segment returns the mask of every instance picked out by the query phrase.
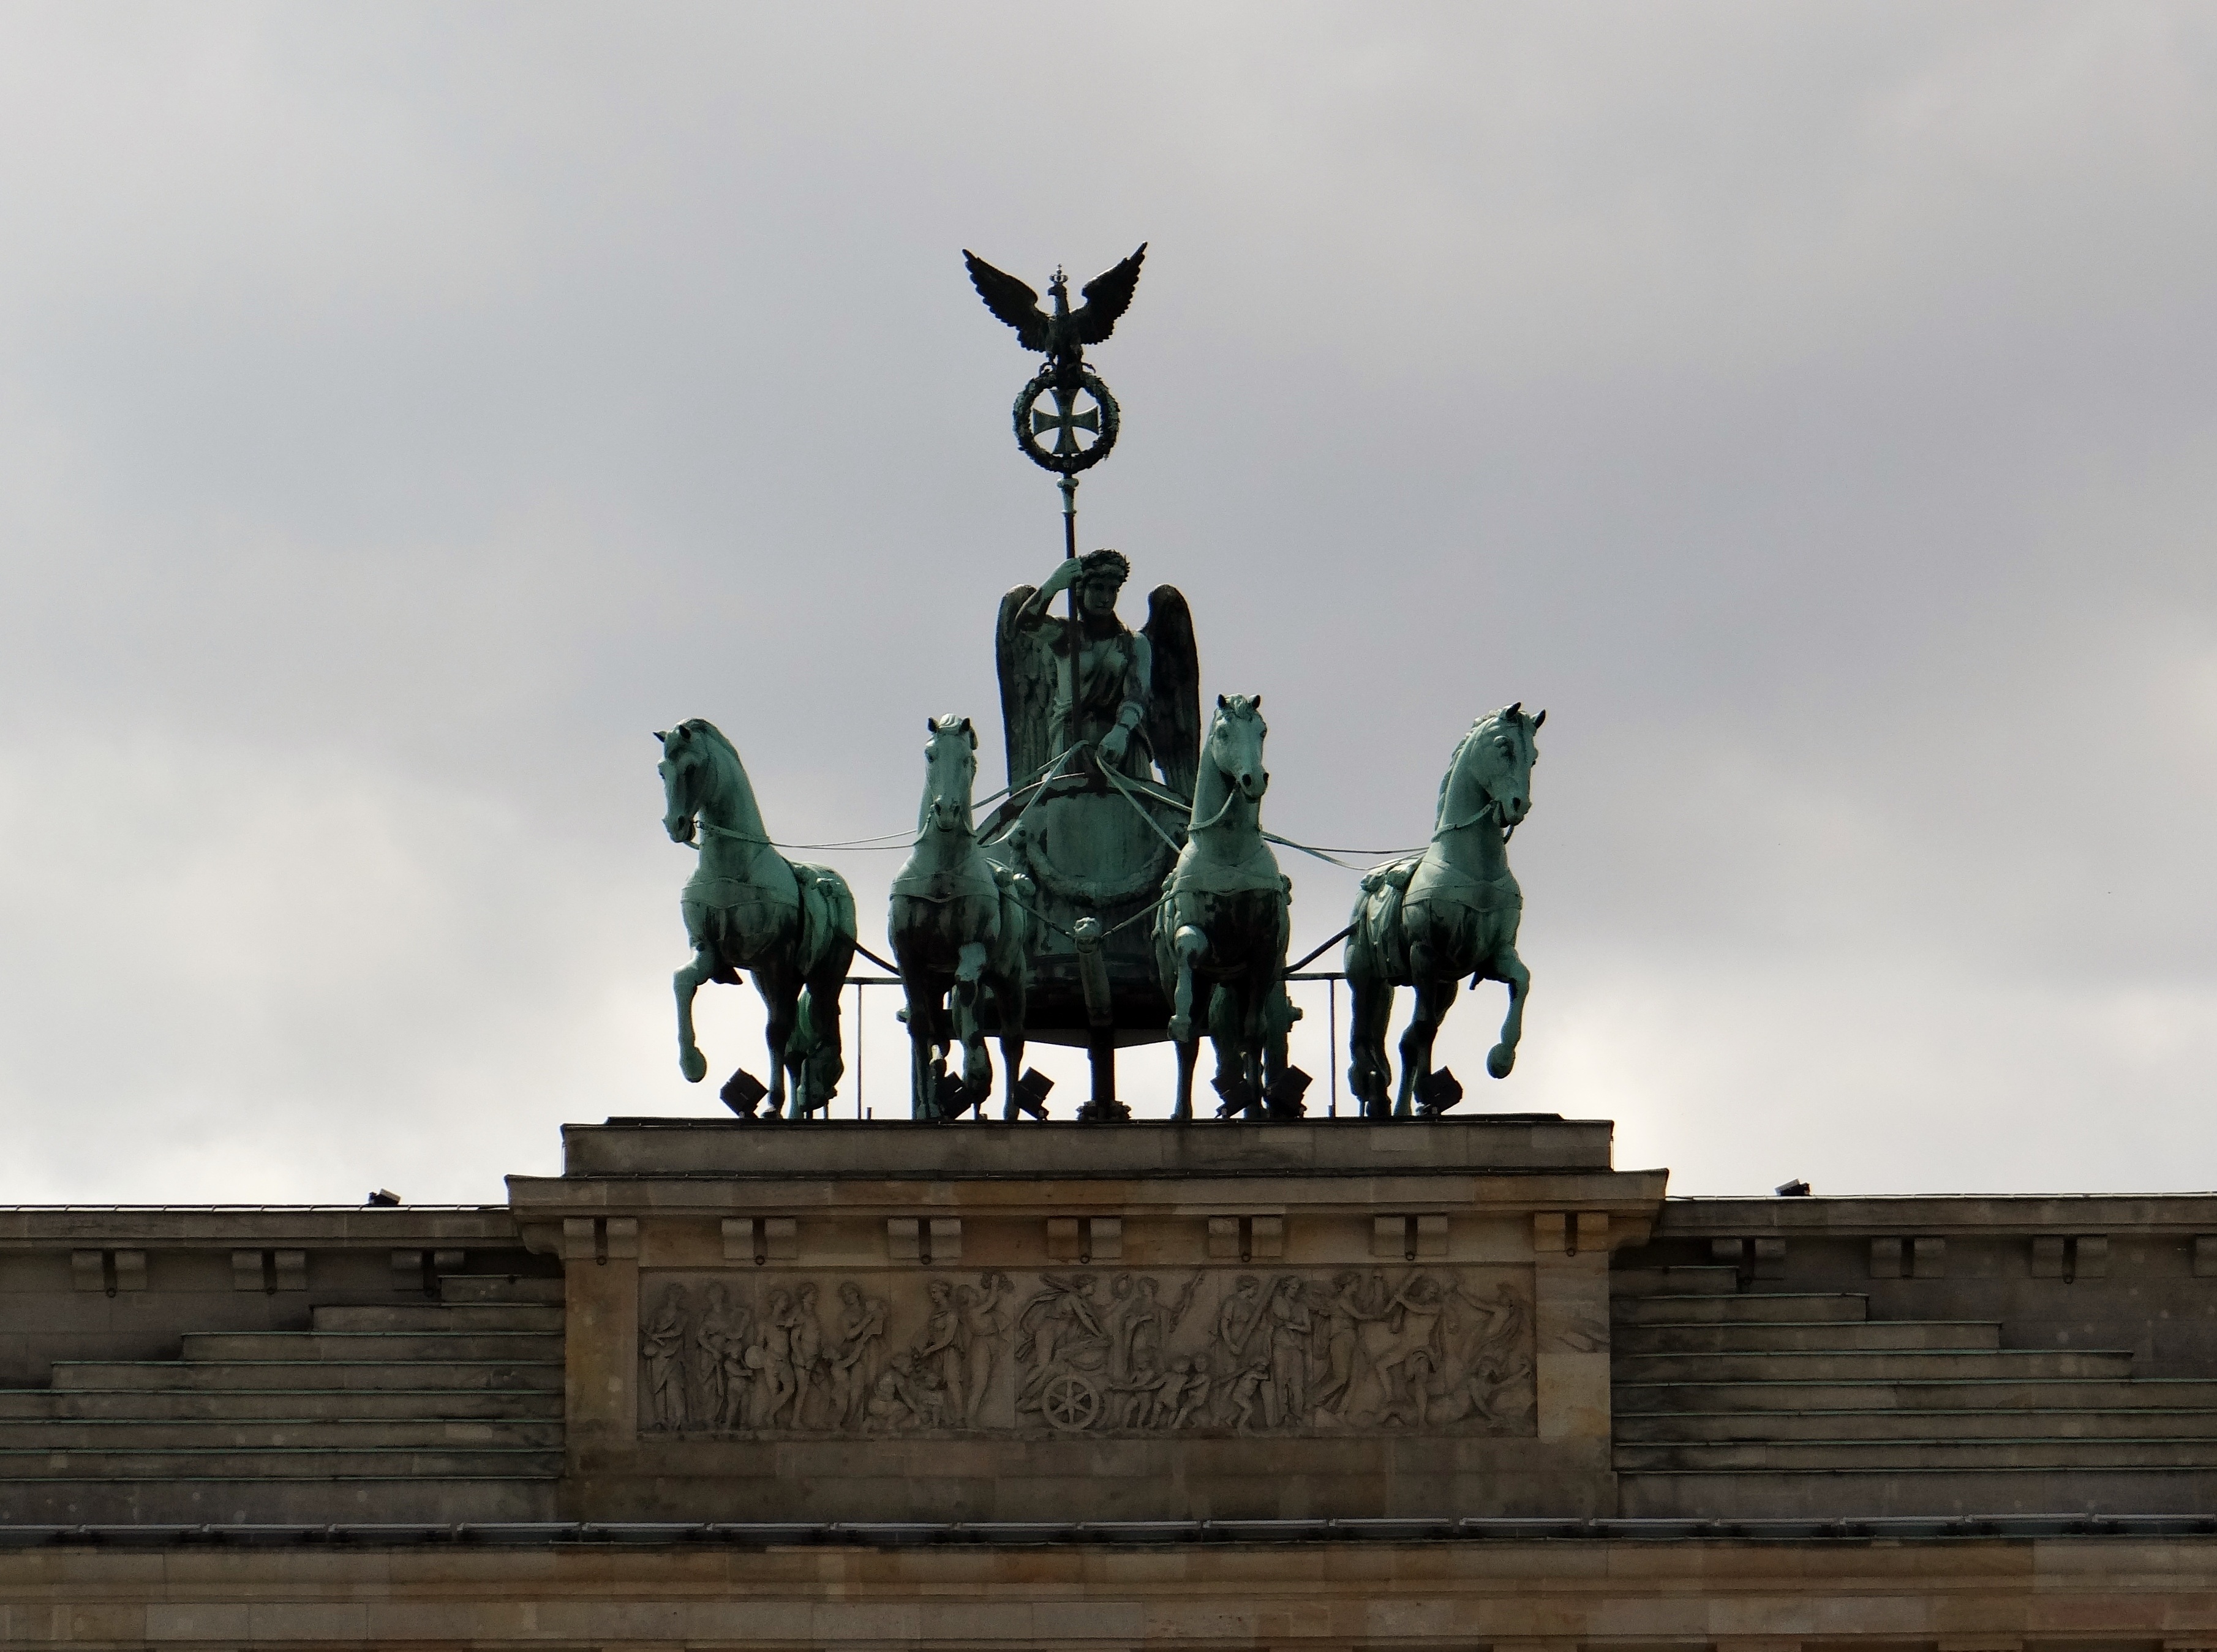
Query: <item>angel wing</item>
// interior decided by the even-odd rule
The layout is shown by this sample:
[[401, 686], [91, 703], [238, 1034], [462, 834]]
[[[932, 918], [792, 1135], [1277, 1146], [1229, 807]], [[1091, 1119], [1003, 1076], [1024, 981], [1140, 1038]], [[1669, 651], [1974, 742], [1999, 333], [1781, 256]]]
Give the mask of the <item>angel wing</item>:
[[[1115, 325], [1132, 304], [1147, 246], [1145, 243], [1132, 255], [1081, 288], [1085, 303], [1071, 313], [1071, 321], [1079, 339], [1085, 344], [1099, 343], [1110, 336]], [[1017, 281], [1016, 286], [1036, 304], [1036, 296]], [[1008, 321], [1010, 317], [995, 305], [995, 312]], [[978, 280], [977, 266], [973, 260], [973, 280]], [[985, 285], [978, 281], [982, 293]]]
[[1143, 632], [1150, 644], [1152, 675], [1145, 732], [1156, 759], [1172, 790], [1190, 799], [1197, 780], [1201, 743], [1201, 711], [1197, 650], [1189, 609], [1181, 592], [1167, 584], [1155, 588], [1149, 596], [1149, 618]]
[[996, 626], [996, 658], [1000, 687], [1009, 783], [1013, 787], [1025, 783], [1053, 759], [1051, 722], [1057, 675], [1052, 650], [1041, 635], [1018, 629], [1014, 620], [1036, 588], [1026, 584], [1011, 589], [1002, 600]]
[[[1016, 329], [1022, 346], [1035, 351], [1046, 351], [1049, 344], [1049, 319], [1040, 305], [1038, 293], [1019, 279], [991, 266], [965, 249], [964, 258], [972, 282], [989, 309], [998, 318]], [[1131, 300], [1128, 283], [1123, 298], [1109, 318], [1108, 326]], [[1108, 330], [1104, 325], [1101, 336], [1106, 337]], [[1084, 289], [1090, 299], [1093, 288]]]

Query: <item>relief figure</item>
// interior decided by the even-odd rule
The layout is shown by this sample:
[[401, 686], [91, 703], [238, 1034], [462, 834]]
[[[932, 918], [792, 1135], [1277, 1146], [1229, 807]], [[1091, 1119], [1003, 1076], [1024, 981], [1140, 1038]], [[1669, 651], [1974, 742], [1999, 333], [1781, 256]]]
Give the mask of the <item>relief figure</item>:
[[[1019, 1390], [1018, 1411], [1039, 1411], [1052, 1417], [1057, 1411], [1071, 1417], [1098, 1411], [1098, 1392], [1089, 1378], [1106, 1366], [1113, 1341], [1102, 1325], [1102, 1306], [1096, 1297], [1097, 1277], [1089, 1273], [1072, 1275], [1041, 1273], [1043, 1287], [1018, 1313], [1017, 1361], [1030, 1367], [1030, 1375]], [[1058, 1397], [1055, 1408], [1049, 1407], [1050, 1388]]]
[[838, 1336], [828, 1359], [833, 1412], [831, 1424], [836, 1430], [860, 1427], [872, 1386], [871, 1348], [885, 1334], [887, 1310], [885, 1301], [867, 1296], [854, 1280], [845, 1280], [838, 1287], [841, 1307], [837, 1321]]
[[816, 1308], [818, 1290], [813, 1282], [805, 1282], [798, 1288], [789, 1321], [788, 1352], [794, 1379], [794, 1392], [791, 1408], [791, 1426], [806, 1427], [806, 1404], [809, 1396], [811, 1378], [819, 1361], [822, 1347], [822, 1331]]
[[955, 1304], [968, 1342], [964, 1387], [969, 1401], [965, 1420], [971, 1427], [979, 1427], [985, 1399], [997, 1373], [1008, 1330], [1008, 1316], [1001, 1304], [1012, 1288], [1005, 1274], [991, 1271], [982, 1275], [979, 1286], [965, 1285], [956, 1289]]
[[705, 1402], [696, 1415], [711, 1421], [711, 1427], [735, 1427], [743, 1409], [746, 1382], [753, 1374], [744, 1358], [751, 1331], [752, 1312], [744, 1305], [733, 1306], [725, 1285], [713, 1282], [707, 1287], [705, 1310], [692, 1341], [701, 1358], [705, 1380], [697, 1385]]
[[760, 1373], [755, 1387], [752, 1425], [758, 1427], [773, 1426], [794, 1393], [797, 1386], [792, 1365], [791, 1347], [794, 1316], [792, 1293], [781, 1289], [773, 1289], [760, 1322], [760, 1336], [748, 1353], [748, 1363]]
[[684, 1351], [689, 1335], [684, 1288], [674, 1283], [666, 1289], [653, 1315], [642, 1328], [641, 1342], [654, 1427], [664, 1430], [682, 1430], [688, 1426], [689, 1414], [685, 1389]]
[[1269, 1303], [1269, 1383], [1264, 1391], [1267, 1425], [1275, 1428], [1285, 1423], [1305, 1421], [1308, 1416], [1307, 1371], [1313, 1322], [1304, 1298], [1303, 1283], [1298, 1276], [1287, 1275], [1279, 1279]]
[[968, 1413], [964, 1402], [963, 1385], [968, 1355], [966, 1328], [954, 1300], [954, 1286], [944, 1279], [934, 1279], [926, 1286], [930, 1309], [924, 1332], [912, 1349], [915, 1367], [943, 1393], [942, 1409], [951, 1418], [966, 1421]]
[[1530, 1286], [1510, 1267], [1259, 1271], [1198, 1267], [1185, 1273], [878, 1271], [858, 1276], [722, 1273], [646, 1280], [639, 1339], [640, 1427], [652, 1432], [823, 1435], [954, 1431], [1279, 1433], [1453, 1430], [1459, 1433], [1528, 1434], [1534, 1430], [1535, 1355]]

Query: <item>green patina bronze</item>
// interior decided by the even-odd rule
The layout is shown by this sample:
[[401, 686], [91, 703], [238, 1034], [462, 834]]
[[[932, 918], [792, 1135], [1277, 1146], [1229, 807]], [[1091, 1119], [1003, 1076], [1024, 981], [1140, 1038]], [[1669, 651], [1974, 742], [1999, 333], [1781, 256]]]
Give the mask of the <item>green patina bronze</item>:
[[[1120, 410], [1105, 384], [1084, 364], [1084, 347], [1106, 340], [1133, 300], [1146, 250], [1144, 243], [1135, 253], [1084, 287], [1080, 307], [1070, 308], [1066, 280], [1059, 268], [1049, 284], [1050, 309], [1042, 306], [1035, 289], [965, 250], [964, 258], [974, 287], [994, 315], [1015, 329], [1022, 347], [1047, 354], [1047, 364], [1017, 396], [1012, 416], [1019, 447], [1034, 462], [1068, 480], [1105, 459], [1115, 444], [1121, 423]], [[1051, 414], [1039, 405], [1047, 397], [1055, 404]], [[1053, 447], [1042, 447], [1038, 437], [1053, 435]], [[1078, 441], [1079, 432], [1090, 434], [1090, 442]]]
[[[1021, 1110], [1044, 1118], [1044, 1107], [1017, 1088], [1024, 1044], [1030, 945], [1030, 880], [1011, 867], [997, 866], [984, 854], [973, 824], [978, 737], [969, 718], [927, 718], [924, 786], [914, 848], [891, 885], [889, 939], [905, 989], [911, 1051], [911, 1116], [927, 1120], [951, 1118], [990, 1099], [993, 1076], [983, 1032], [981, 994], [990, 994], [999, 1030], [1007, 1082], [1004, 1118], [1013, 1120]], [[957, 1044], [964, 1052], [959, 1081], [944, 1072], [944, 1057]]]
[[675, 977], [681, 1068], [689, 1082], [704, 1079], [707, 1064], [695, 1041], [691, 1004], [701, 983], [712, 981], [736, 985], [743, 971], [750, 973], [765, 1008], [771, 1076], [768, 1086], [738, 1069], [720, 1093], [741, 1117], [753, 1118], [758, 1100], [767, 1094], [771, 1118], [781, 1116], [791, 1076], [791, 1118], [800, 1119], [827, 1106], [843, 1073], [839, 1001], [856, 945], [854, 898], [844, 879], [829, 867], [788, 862], [772, 846], [737, 749], [711, 723], [695, 718], [657, 735], [664, 748], [664, 826], [672, 841], [697, 848], [700, 861], [680, 900], [695, 956]]
[[1168, 1030], [1179, 1051], [1179, 1079], [1174, 1119], [1191, 1119], [1193, 1076], [1199, 1038], [1204, 1024], [1215, 1050], [1220, 1116], [1300, 1116], [1300, 1094], [1284, 1083], [1287, 1030], [1283, 994], [1291, 890], [1261, 831], [1260, 805], [1269, 780], [1263, 754], [1267, 728], [1260, 714], [1261, 697], [1220, 697], [1205, 741], [1183, 848], [1164, 888], [1152, 932], [1158, 970], [1173, 1008]]
[[1403, 1069], [1392, 1116], [1437, 1113], [1455, 1104], [1462, 1091], [1450, 1071], [1430, 1068], [1433, 1041], [1464, 977], [1504, 982], [1510, 990], [1509, 1009], [1486, 1066], [1493, 1078], [1505, 1077], [1513, 1067], [1530, 976], [1515, 951], [1523, 898], [1506, 859], [1508, 840], [1529, 811], [1536, 734], [1547, 713], [1526, 714], [1519, 703], [1478, 719], [1456, 747], [1441, 785], [1432, 839], [1423, 854], [1379, 867], [1365, 876], [1352, 917], [1344, 964], [1352, 995], [1349, 1082], [1367, 1117], [1387, 1117], [1390, 1075], [1385, 1045], [1396, 987], [1412, 986], [1417, 996], [1416, 1011], [1400, 1042]]
[[[1130, 562], [1114, 549], [1075, 554], [1078, 474], [1108, 454], [1118, 428], [1115, 404], [1084, 362], [1084, 347], [1107, 339], [1135, 291], [1146, 246], [1088, 285], [1076, 310], [1058, 269], [1046, 308], [1032, 287], [965, 253], [972, 280], [991, 310], [1047, 361], [1016, 404], [1017, 437], [1027, 454], [1061, 478], [1065, 558], [1041, 583], [1008, 591], [994, 626], [1009, 793], [982, 824], [975, 820], [978, 735], [969, 718], [927, 718], [924, 791], [911, 854], [891, 885], [887, 934], [907, 1000], [913, 1119], [944, 1121], [986, 1106], [994, 1084], [987, 1039], [1002, 1041], [1004, 1120], [1045, 1117], [1046, 1079], [1020, 1071], [1027, 1040], [1086, 1047], [1094, 1082], [1081, 1120], [1128, 1119], [1115, 1089], [1116, 1049], [1167, 1039], [1178, 1047], [1176, 1119], [1189, 1121], [1199, 1039], [1213, 1043], [1220, 1119], [1299, 1118], [1309, 1078], [1286, 1058], [1295, 1011], [1287, 991], [1290, 889], [1259, 820], [1267, 776], [1261, 697], [1219, 696], [1203, 738], [1195, 625], [1178, 589], [1154, 587], [1145, 626], [1135, 632], [1116, 612]], [[1451, 1071], [1431, 1069], [1434, 1040], [1463, 977], [1505, 982], [1510, 1007], [1486, 1066], [1499, 1079], [1513, 1068], [1529, 977], [1516, 951], [1522, 897], [1507, 864], [1507, 841], [1528, 811], [1539, 715], [1513, 706], [1479, 719], [1454, 750], [1427, 849], [1366, 874], [1348, 933], [1350, 1081], [1362, 1113], [1378, 1119], [1442, 1113], [1463, 1093]], [[769, 1013], [770, 1086], [736, 1071], [722, 1094], [745, 1117], [766, 1093], [777, 1116], [790, 1076], [793, 1118], [824, 1106], [842, 1076], [838, 989], [855, 949], [852, 895], [830, 869], [785, 861], [769, 841], [738, 755], [713, 726], [695, 718], [660, 737], [669, 835], [701, 850], [682, 905], [695, 957], [676, 977], [682, 1068], [691, 1082], [706, 1075], [690, 1014], [698, 985], [751, 971]], [[1397, 1097], [1385, 1045], [1397, 988], [1416, 989]]]
[[[1143, 926], [1181, 844], [1200, 756], [1199, 667], [1191, 618], [1183, 595], [1167, 585], [1152, 591], [1146, 626], [1134, 632], [1115, 612], [1130, 564], [1119, 552], [1101, 550], [1061, 562], [1039, 587], [1020, 586], [1004, 597], [995, 630], [1005, 749], [1013, 792], [980, 831], [991, 860], [1029, 878], [1041, 921], [1034, 925], [1028, 1031], [1032, 1039], [1085, 1046], [1093, 1057], [1096, 1094], [1082, 1116], [1097, 1119], [1125, 1116], [1113, 1093], [1115, 1049], [1165, 1038], [1169, 1013]], [[1067, 617], [1052, 611], [1063, 592], [1074, 597]]]

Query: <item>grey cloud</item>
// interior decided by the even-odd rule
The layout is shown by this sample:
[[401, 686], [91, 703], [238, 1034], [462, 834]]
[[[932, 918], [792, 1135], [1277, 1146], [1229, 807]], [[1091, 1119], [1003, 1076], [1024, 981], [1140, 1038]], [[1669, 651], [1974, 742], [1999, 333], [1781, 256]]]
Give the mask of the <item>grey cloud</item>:
[[[1057, 554], [1053, 489], [1010, 450], [1005, 405], [1028, 367], [961, 280], [960, 245], [1022, 271], [1094, 270], [1152, 239], [1139, 303], [1099, 361], [1127, 405], [1125, 445], [1084, 489], [1084, 531], [1194, 597], [1209, 687], [1269, 695], [1275, 828], [1312, 842], [1386, 847], [1422, 838], [1440, 765], [1471, 716], [1513, 698], [1551, 707], [1535, 817], [1516, 840], [1536, 992], [1519, 1071], [1482, 1104], [1617, 1117], [1625, 1160], [1671, 1164], [1680, 1189], [2199, 1187], [2217, 992], [2207, 835], [2217, 749], [2217, 576], [2210, 570], [2217, 26], [2194, 6], [1127, 7], [1062, 39], [1026, 8], [16, 8], [0, 30], [0, 1085], [15, 1127], [9, 1199], [497, 1197], [501, 1172], [547, 1167], [563, 1119], [715, 1106], [676, 1076], [667, 1000], [686, 854], [661, 839], [649, 729], [707, 714], [738, 737], [777, 832], [812, 842], [896, 829], [913, 813], [917, 712], [994, 710], [988, 631], [996, 596]], [[1295, 858], [1297, 946], [1338, 927], [1352, 880]], [[760, 1062], [750, 994], [704, 998], [712, 1060]], [[898, 1107], [901, 1054], [882, 992], [867, 1027], [868, 1105]], [[1475, 1076], [1500, 1002], [1481, 993], [1457, 1008], [1442, 1053]], [[889, 856], [845, 856], [866, 913], [880, 909]], [[1312, 993], [1299, 1056], [1326, 1089], [1323, 998]]]

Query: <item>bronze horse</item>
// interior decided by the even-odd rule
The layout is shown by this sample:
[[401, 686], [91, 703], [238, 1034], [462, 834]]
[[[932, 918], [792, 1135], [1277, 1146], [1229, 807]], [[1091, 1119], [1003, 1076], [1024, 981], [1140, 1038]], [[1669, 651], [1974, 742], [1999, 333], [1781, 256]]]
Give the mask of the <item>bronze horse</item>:
[[1259, 712], [1260, 697], [1220, 697], [1202, 745], [1186, 843], [1166, 881], [1153, 932], [1158, 967], [1173, 1011], [1169, 1032], [1179, 1051], [1179, 1079], [1174, 1119], [1192, 1118], [1192, 1084], [1200, 1034], [1205, 1026], [1215, 1048], [1220, 1116], [1259, 1115], [1268, 1100], [1274, 1113], [1297, 1111], [1300, 1102], [1283, 1083], [1289, 1014], [1283, 988], [1291, 891], [1260, 830], [1258, 808], [1269, 780], [1262, 754], [1267, 729]]
[[[978, 738], [969, 718], [927, 718], [926, 776], [914, 848], [892, 885], [889, 938], [905, 989], [912, 1055], [912, 1117], [938, 1120], [988, 1100], [993, 1076], [980, 1025], [978, 998], [980, 989], [992, 995], [998, 1020], [1007, 1088], [1004, 1118], [1013, 1120], [1021, 1107], [1043, 1118], [1045, 1108], [1017, 1088], [1023, 1049], [1029, 938], [1025, 899], [1029, 880], [995, 866], [984, 854], [975, 835], [973, 806]], [[941, 1088], [940, 1057], [955, 1043], [963, 1048], [960, 1106], [948, 1107]]]
[[1366, 1117], [1387, 1117], [1390, 1071], [1385, 1045], [1396, 988], [1408, 984], [1417, 990], [1416, 1011], [1400, 1041], [1402, 1071], [1392, 1116], [1438, 1113], [1454, 1105], [1462, 1091], [1450, 1071], [1430, 1068], [1434, 1041], [1464, 976], [1506, 983], [1510, 999], [1498, 1041], [1489, 1052], [1486, 1069], [1494, 1078], [1506, 1077], [1514, 1064], [1530, 976], [1516, 952], [1522, 897], [1506, 860], [1508, 839], [1529, 811], [1536, 734], [1547, 714], [1526, 715], [1518, 703], [1478, 719], [1458, 743], [1442, 783], [1431, 841], [1422, 854], [1380, 866], [1366, 875], [1353, 913], [1344, 964], [1352, 996], [1349, 1082]]
[[656, 735], [664, 749], [658, 767], [665, 789], [664, 825], [672, 841], [695, 845], [701, 860], [680, 900], [695, 957], [674, 976], [682, 1072], [693, 1083], [706, 1076], [706, 1060], [695, 1042], [691, 1004], [702, 982], [737, 984], [741, 970], [750, 971], [766, 1010], [771, 1078], [767, 1088], [741, 1068], [719, 1093], [740, 1117], [755, 1118], [756, 1103], [767, 1093], [771, 1119], [781, 1115], [790, 1074], [793, 1119], [827, 1106], [843, 1073], [839, 1002], [857, 940], [853, 897], [843, 879], [831, 868], [786, 861], [769, 841], [754, 793], [734, 747], [712, 724], [695, 718]]

